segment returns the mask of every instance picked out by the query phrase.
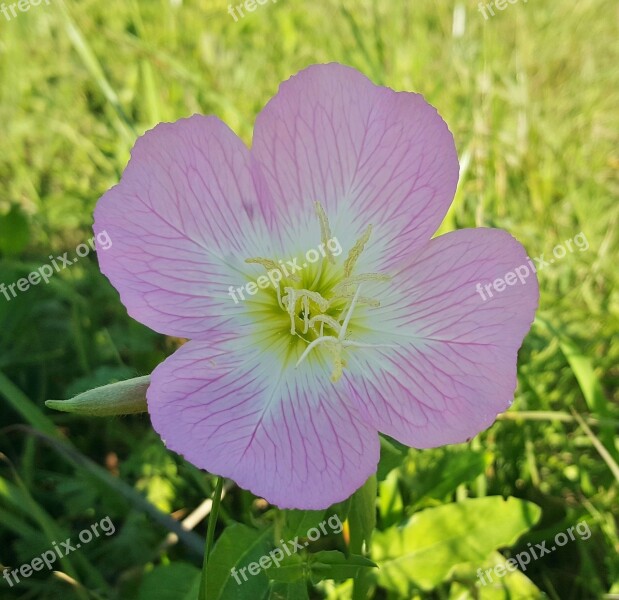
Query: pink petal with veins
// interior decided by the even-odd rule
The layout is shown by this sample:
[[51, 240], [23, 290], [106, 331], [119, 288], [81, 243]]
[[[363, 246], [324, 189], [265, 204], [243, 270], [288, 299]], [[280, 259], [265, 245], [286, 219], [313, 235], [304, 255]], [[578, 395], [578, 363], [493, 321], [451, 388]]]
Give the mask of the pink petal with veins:
[[395, 276], [381, 306], [372, 311], [372, 338], [397, 347], [350, 352], [349, 361], [350, 370], [344, 372], [349, 392], [367, 423], [407, 445], [422, 448], [462, 442], [490, 426], [498, 413], [507, 409], [512, 402], [516, 385], [517, 352], [533, 321], [539, 297], [538, 283], [535, 273], [531, 272], [523, 285], [519, 280], [484, 301], [475, 288], [478, 283], [487, 284], [529, 262], [523, 246], [503, 230], [479, 228], [454, 231], [434, 239], [425, 247], [411, 256], [409, 264]]
[[330, 220], [332, 232], [340, 237], [342, 243], [356, 240], [370, 222], [374, 227], [372, 241], [363, 257], [372, 270], [387, 271], [408, 255], [428, 242], [442, 221], [453, 199], [459, 175], [458, 160], [453, 138], [442, 118], [419, 94], [395, 91], [375, 84], [353, 68], [334, 63], [309, 67], [282, 84], [276, 96], [270, 100], [256, 120], [252, 152], [262, 166], [278, 212], [287, 217], [286, 226], [294, 240], [300, 226], [305, 229], [315, 201], [321, 202]]
[[227, 126], [216, 118], [196, 115], [172, 124], [160, 124], [138, 139], [120, 183], [102, 197], [95, 210], [95, 233], [107, 232], [113, 242], [111, 247], [98, 253], [100, 268], [118, 291], [130, 315], [156, 331], [174, 336], [205, 339], [216, 329], [230, 330], [239, 314], [228, 292], [228, 286], [246, 282], [242, 274], [248, 270], [244, 258], [269, 254], [273, 242], [278, 236], [273, 227], [272, 206], [260, 199], [265, 195], [261, 177], [248, 149]]
[[364, 423], [348, 398], [336, 390], [329, 381], [329, 366], [311, 368], [306, 362], [300, 368], [281, 371], [280, 365], [274, 365], [264, 350], [233, 338], [212, 343], [190, 341], [155, 369], [148, 392], [148, 406], [153, 425], [169, 448], [182, 455], [193, 464], [210, 472], [231, 478], [240, 485], [281, 508], [320, 509], [347, 498], [375, 472], [379, 456], [379, 439], [375, 428]]

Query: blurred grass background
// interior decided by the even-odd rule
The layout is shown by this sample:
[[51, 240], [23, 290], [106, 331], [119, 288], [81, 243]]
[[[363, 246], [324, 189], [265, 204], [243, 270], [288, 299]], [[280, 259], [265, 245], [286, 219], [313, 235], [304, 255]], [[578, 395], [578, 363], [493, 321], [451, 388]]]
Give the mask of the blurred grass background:
[[[254, 118], [282, 81], [310, 63], [337, 61], [354, 66], [382, 85], [423, 93], [450, 125], [459, 151], [462, 175], [456, 199], [441, 230], [475, 226], [504, 227], [524, 243], [530, 255], [551, 257], [553, 248], [583, 231], [591, 247], [568, 254], [540, 272], [541, 302], [538, 318], [521, 351], [516, 403], [505, 418], [467, 445], [410, 454], [396, 473], [402, 513], [468, 496], [510, 495], [531, 500], [543, 508], [542, 522], [518, 544], [544, 540], [585, 518], [594, 532], [590, 541], [574, 543], [533, 564], [526, 573], [538, 591], [493, 597], [569, 599], [619, 597], [618, 487], [612, 469], [618, 459], [619, 393], [618, 205], [619, 173], [619, 5], [611, 0], [517, 2], [485, 20], [476, 2], [287, 0], [269, 2], [235, 22], [225, 1], [189, 0], [50, 0], [7, 21], [0, 13], [0, 282], [11, 283], [91, 237], [92, 212], [97, 199], [120, 178], [136, 136], [158, 123], [197, 113], [217, 114], [250, 144]], [[119, 525], [116, 535], [69, 558], [63, 570], [69, 578], [35, 576], [12, 590], [1, 581], [0, 598], [139, 597], [141, 576], [157, 562], [192, 561], [191, 540], [164, 550], [159, 546], [170, 526], [164, 512], [179, 518], [200, 504], [212, 488], [212, 481], [167, 452], [144, 417], [96, 421], [48, 412], [42, 403], [48, 398], [65, 398], [96, 385], [151, 372], [180, 342], [157, 335], [129, 319], [92, 255], [8, 302], [0, 295], [0, 564], [17, 566], [107, 514]], [[251, 495], [236, 491], [223, 504], [223, 522], [257, 518]], [[414, 598], [487, 598], [486, 592], [451, 580], [432, 593], [415, 592]], [[346, 598], [346, 592], [323, 588], [314, 597]], [[572, 409], [588, 420], [590, 434], [574, 419]]]

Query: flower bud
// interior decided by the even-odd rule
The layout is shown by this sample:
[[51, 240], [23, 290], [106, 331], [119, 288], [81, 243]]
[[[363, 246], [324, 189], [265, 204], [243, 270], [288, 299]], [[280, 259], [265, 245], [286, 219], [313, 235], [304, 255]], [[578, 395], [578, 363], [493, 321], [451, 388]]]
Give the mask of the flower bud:
[[147, 375], [98, 387], [82, 393], [68, 400], [49, 400], [45, 403], [47, 407], [60, 411], [89, 416], [112, 416], [147, 412], [146, 392], [150, 382], [150, 375]]

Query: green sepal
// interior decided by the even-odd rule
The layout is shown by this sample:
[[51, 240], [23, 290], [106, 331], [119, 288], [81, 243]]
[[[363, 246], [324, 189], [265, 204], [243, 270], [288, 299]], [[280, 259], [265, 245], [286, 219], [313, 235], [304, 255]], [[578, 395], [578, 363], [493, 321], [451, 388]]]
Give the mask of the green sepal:
[[132, 414], [147, 412], [146, 392], [150, 382], [150, 375], [147, 375], [98, 387], [82, 393], [68, 400], [47, 400], [45, 403], [47, 407], [55, 410], [88, 416], [96, 416], [100, 417]]

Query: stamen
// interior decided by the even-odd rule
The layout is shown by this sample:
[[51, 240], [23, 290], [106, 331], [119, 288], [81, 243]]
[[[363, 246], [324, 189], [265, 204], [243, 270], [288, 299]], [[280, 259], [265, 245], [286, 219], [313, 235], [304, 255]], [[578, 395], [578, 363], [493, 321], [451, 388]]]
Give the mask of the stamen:
[[320, 223], [322, 246], [329, 261], [333, 264], [335, 263], [335, 259], [331, 251], [328, 246], [328, 243], [332, 238], [331, 232], [327, 216], [320, 202], [315, 202], [315, 208]]
[[[361, 298], [360, 293], [361, 285], [359, 285], [352, 300], [341, 327], [337, 321], [328, 315], [317, 315], [310, 319], [310, 326], [317, 322], [321, 322], [321, 329], [320, 336], [307, 346], [296, 364], [296, 368], [304, 361], [313, 349], [322, 344], [327, 344], [334, 361], [333, 370], [330, 379], [334, 384], [341, 378], [345, 364], [342, 354], [343, 348], [348, 347], [371, 348], [379, 348], [396, 347], [395, 345], [389, 344], [372, 344], [359, 342], [345, 339], [350, 321], [354, 310]], [[338, 333], [337, 337], [323, 335], [324, 329], [324, 323], [328, 325]]]
[[320, 314], [315, 316], [309, 321], [309, 325], [312, 326], [317, 322], [321, 322], [321, 336], [324, 329], [324, 324], [328, 325], [335, 331], [339, 334], [341, 330], [340, 324], [332, 317], [328, 315], [324, 314]]
[[337, 294], [341, 288], [345, 288], [349, 286], [367, 281], [389, 281], [393, 278], [390, 275], [378, 273], [366, 273], [354, 276], [350, 276], [343, 279], [335, 285], [332, 291], [333, 294]]
[[310, 301], [313, 301], [318, 307], [320, 311], [326, 311], [329, 307], [329, 302], [318, 293], [304, 289], [296, 289], [287, 286], [283, 288], [286, 293], [282, 298], [282, 302], [285, 306], [285, 310], [289, 314], [291, 321], [291, 328], [290, 333], [295, 336], [296, 330], [296, 306], [299, 299], [302, 301], [302, 309], [305, 313], [304, 320], [304, 329], [303, 334], [307, 333], [309, 323]]
[[278, 282], [276, 286], [276, 292], [278, 304], [279, 306], [282, 310], [286, 310], [286, 309], [283, 304], [281, 294], [280, 287]]
[[310, 324], [309, 311], [310, 313], [309, 296], [303, 296], [302, 301], [302, 307], [304, 323], [304, 327], [303, 334], [307, 334]]
[[295, 294], [295, 290], [289, 287], [285, 287], [284, 291], [288, 293], [281, 300], [286, 304], [288, 313], [290, 317], [291, 323], [291, 328], [290, 332], [293, 336], [295, 334], [296, 300]]
[[[391, 280], [391, 276], [380, 273], [361, 273], [353, 276], [353, 271], [371, 236], [373, 229], [370, 224], [351, 248], [343, 265], [343, 271], [336, 273], [329, 271], [328, 276], [323, 279], [323, 270], [330, 269], [325, 261], [321, 261], [310, 285], [304, 282], [308, 289], [291, 287], [294, 281], [304, 281], [298, 275], [282, 276], [282, 270], [286, 272], [282, 262], [260, 257], [246, 258], [245, 263], [262, 265], [270, 275], [274, 271], [281, 273], [278, 282], [273, 281], [279, 307], [288, 314], [290, 321], [290, 334], [299, 338], [306, 346], [295, 364], [298, 368], [317, 346], [325, 345], [325, 351], [332, 360], [333, 366], [330, 379], [334, 384], [340, 380], [347, 365], [345, 354], [345, 348], [396, 348], [391, 344], [373, 344], [347, 339], [348, 331], [354, 311], [361, 304], [376, 307], [380, 306], [380, 302], [374, 298], [361, 296], [361, 287], [366, 282], [383, 282]], [[333, 238], [326, 212], [320, 202], [315, 202], [315, 210], [319, 221], [324, 259], [335, 265], [335, 257], [328, 245]], [[324, 297], [320, 292], [312, 291], [325, 287], [329, 297]], [[325, 336], [325, 327], [330, 328], [333, 334]], [[333, 281], [334, 275], [339, 275], [337, 283]]]
[[[379, 300], [363, 296], [358, 297], [358, 304], [365, 304], [373, 308], [377, 308], [381, 305]], [[341, 298], [350, 298], [352, 295], [352, 293], [346, 293], [342, 294]]]
[[259, 257], [253, 258], [248, 258], [244, 261], [249, 264], [259, 264], [263, 266], [268, 270], [279, 269], [279, 265], [274, 261], [270, 259]]
[[330, 341], [340, 344], [339, 343], [344, 340], [349, 322], [358, 299], [361, 286], [359, 286], [350, 306], [342, 327], [341, 327], [337, 338], [333, 336], [322, 336], [313, 341], [305, 350], [295, 365], [298, 367], [309, 354], [311, 350], [320, 344]]
[[323, 312], [327, 311], [329, 307], [329, 301], [317, 292], [301, 288], [302, 289], [294, 289], [289, 287], [285, 287], [284, 290], [285, 292], [291, 290], [295, 292], [297, 298], [300, 298], [306, 296], [312, 301], [316, 303], [319, 309]]
[[342, 344], [336, 344], [332, 346], [331, 352], [333, 359], [333, 370], [331, 374], [330, 379], [332, 383], [336, 383], [341, 378], [345, 364], [342, 355]]
[[[258, 257], [251, 258], [245, 259], [245, 262], [249, 264], [259, 264], [265, 267], [268, 273], [269, 272], [274, 270], [279, 272], [281, 274], [283, 266], [270, 259]], [[288, 274], [287, 278], [294, 281], [300, 281], [300, 277], [295, 274]]]
[[348, 277], [350, 276], [357, 261], [371, 235], [372, 229], [372, 225], [370, 224], [362, 235], [349, 252], [349, 253], [344, 264], [344, 277]]

